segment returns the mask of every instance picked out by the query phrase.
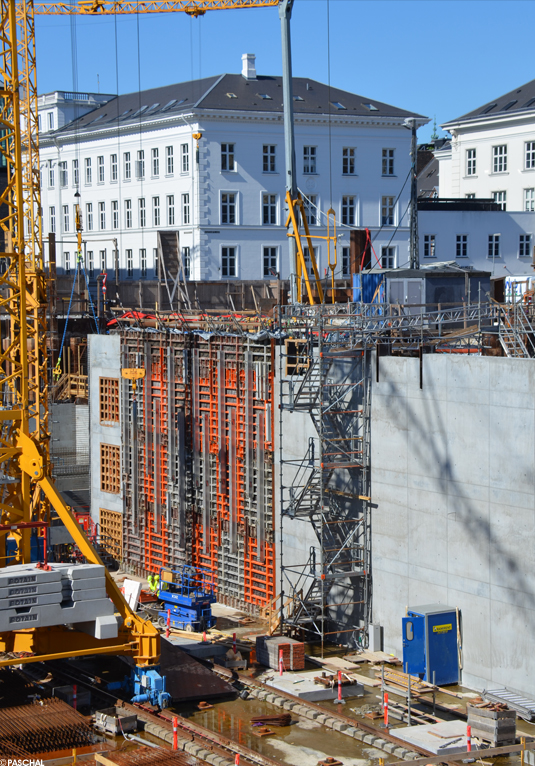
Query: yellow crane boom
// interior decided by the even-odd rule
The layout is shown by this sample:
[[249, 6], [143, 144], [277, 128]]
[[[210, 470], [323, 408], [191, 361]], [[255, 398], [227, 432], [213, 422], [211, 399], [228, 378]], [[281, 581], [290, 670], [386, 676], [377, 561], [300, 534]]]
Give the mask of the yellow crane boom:
[[[16, 539], [17, 549], [10, 563], [27, 563], [31, 561], [31, 531], [35, 526], [49, 523], [50, 507], [55, 509], [88, 562], [102, 564], [100, 558], [57, 491], [50, 474], [48, 411], [47, 284], [42, 245], [34, 13], [57, 14], [122, 13], [183, 11], [197, 17], [210, 10], [275, 6], [279, 0], [175, 0], [110, 3], [94, 0], [77, 5], [53, 4], [34, 6], [32, 0], [0, 0], [0, 154], [7, 168], [7, 186], [0, 196], [0, 227], [5, 243], [0, 253], [0, 567], [6, 566], [6, 541], [8, 534]], [[123, 620], [118, 639], [100, 640], [62, 626], [15, 631], [0, 634], [0, 651], [28, 655], [0, 661], [0, 666], [60, 657], [99, 653], [129, 654], [139, 667], [153, 666], [159, 662], [160, 636], [156, 628], [131, 610], [107, 571], [107, 593]]]

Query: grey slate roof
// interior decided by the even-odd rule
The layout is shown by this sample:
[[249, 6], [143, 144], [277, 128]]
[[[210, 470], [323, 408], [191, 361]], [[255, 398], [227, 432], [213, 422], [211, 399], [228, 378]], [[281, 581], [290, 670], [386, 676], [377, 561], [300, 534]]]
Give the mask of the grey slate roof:
[[443, 125], [453, 124], [462, 121], [472, 120], [478, 118], [495, 117], [535, 110], [535, 80], [533, 80], [509, 92], [458, 118], [454, 120], [450, 120]]
[[[282, 77], [259, 76], [254, 80], [247, 80], [241, 75], [225, 74], [217, 76], [121, 95], [54, 132], [70, 132], [75, 126], [77, 130], [89, 130], [120, 123], [135, 123], [188, 111], [195, 107], [202, 115], [202, 110], [253, 111], [257, 112], [282, 113]], [[426, 119], [420, 115], [374, 100], [338, 89], [329, 87], [322, 83], [304, 78], [293, 78], [294, 112], [298, 114], [323, 114], [406, 118], [411, 117]], [[146, 108], [140, 113], [142, 107]]]

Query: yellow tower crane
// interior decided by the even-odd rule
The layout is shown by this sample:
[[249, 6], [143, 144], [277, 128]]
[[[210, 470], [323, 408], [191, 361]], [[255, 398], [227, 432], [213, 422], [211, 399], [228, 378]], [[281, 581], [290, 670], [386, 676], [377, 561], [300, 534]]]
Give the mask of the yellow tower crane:
[[[51, 507], [55, 510], [88, 562], [102, 564], [97, 553], [59, 494], [50, 475], [51, 468], [49, 452], [47, 342], [47, 284], [42, 245], [34, 14], [114, 14], [183, 11], [193, 16], [203, 15], [207, 10], [283, 6], [288, 20], [293, 0], [181, 0], [131, 0], [107, 2], [103, 0], [83, 0], [77, 5], [57, 3], [34, 5], [32, 0], [1, 0], [0, 52], [1, 99], [0, 108], [0, 153], [7, 168], [7, 187], [0, 197], [0, 225], [4, 240], [0, 258], [0, 429], [0, 567], [6, 566], [6, 541], [8, 534], [16, 540], [16, 551], [9, 562], [16, 564], [31, 562], [31, 530], [49, 525]], [[146, 700], [165, 705], [166, 694], [157, 671], [160, 653], [160, 635], [156, 628], [131, 610], [111, 576], [106, 571], [106, 590], [122, 620], [118, 638], [101, 640], [62, 625], [0, 633], [0, 652], [13, 653], [12, 658], [0, 660], [1, 666], [98, 653], [127, 655], [135, 659], [134, 687], [137, 692], [143, 687]]]

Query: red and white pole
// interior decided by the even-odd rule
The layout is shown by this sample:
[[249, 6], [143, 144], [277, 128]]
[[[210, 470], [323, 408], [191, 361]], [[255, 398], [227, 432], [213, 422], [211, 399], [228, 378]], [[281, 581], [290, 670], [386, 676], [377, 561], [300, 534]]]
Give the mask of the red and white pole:
[[279, 650], [279, 675], [282, 676], [283, 674], [283, 669], [284, 665], [283, 658], [283, 650], [281, 647]]
[[73, 707], [76, 711], [77, 709], [77, 686], [75, 683], [73, 686]]
[[467, 725], [467, 752], [471, 752], [471, 726], [469, 725]]
[[171, 621], [170, 616], [170, 609], [167, 610], [166, 634], [166, 638], [169, 638], [170, 634], [170, 625]]
[[178, 719], [177, 717], [173, 717], [173, 750], [177, 750], [178, 748], [178, 738], [177, 733]]
[[235, 755], [235, 766], [239, 766], [240, 762], [240, 755], [241, 754], [237, 753]]
[[206, 642], [207, 638], [206, 640], [206, 633], [207, 632], [203, 631], [203, 642]]
[[237, 645], [236, 634], [234, 631], [233, 636], [233, 650], [236, 655], [237, 652]]
[[338, 702], [341, 703], [342, 701], [342, 672], [338, 670]]
[[383, 704], [384, 720], [384, 724], [385, 728], [388, 728], [388, 692], [385, 692], [384, 695]]

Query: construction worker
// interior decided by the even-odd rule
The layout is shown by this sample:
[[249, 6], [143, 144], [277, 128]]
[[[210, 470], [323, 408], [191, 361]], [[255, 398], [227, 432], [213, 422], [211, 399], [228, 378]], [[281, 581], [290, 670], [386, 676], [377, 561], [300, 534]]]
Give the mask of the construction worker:
[[154, 592], [157, 594], [158, 594], [160, 586], [160, 579], [159, 574], [155, 574], [154, 577], [154, 582], [155, 588]]
[[149, 587], [151, 593], [154, 593], [154, 576], [151, 574], [149, 574], [147, 578]]

